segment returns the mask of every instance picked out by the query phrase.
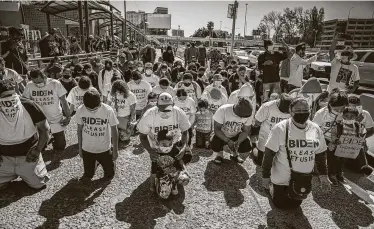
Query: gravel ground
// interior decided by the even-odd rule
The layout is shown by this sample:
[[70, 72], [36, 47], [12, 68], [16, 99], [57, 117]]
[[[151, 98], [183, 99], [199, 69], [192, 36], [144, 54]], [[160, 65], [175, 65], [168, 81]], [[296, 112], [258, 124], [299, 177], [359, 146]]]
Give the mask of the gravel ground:
[[[188, 167], [193, 180], [185, 189], [179, 188], [180, 194], [167, 201], [162, 201], [148, 191], [150, 163], [148, 154], [142, 148], [137, 137], [132, 138], [130, 145], [126, 147], [122, 146], [117, 164], [117, 174], [110, 184], [101, 181], [102, 171], [100, 166], [93, 182], [83, 185], [77, 181], [83, 173], [82, 161], [77, 154], [76, 125], [72, 122], [67, 131], [68, 148], [62, 152], [56, 152], [49, 150], [43, 153], [51, 178], [46, 189], [36, 193], [29, 189], [22, 181], [15, 181], [0, 196], [0, 229], [29, 228], [132, 228], [136, 229], [149, 228], [166, 228], [170, 229], [197, 228], [321, 228], [374, 228], [373, 206], [367, 205], [353, 194], [351, 194], [342, 186], [333, 189], [333, 194], [327, 195], [316, 189], [298, 210], [289, 212], [277, 210], [269, 203], [268, 194], [262, 191], [260, 177], [261, 169], [256, 167], [248, 158], [243, 165], [237, 165], [228, 160], [222, 166], [218, 166], [211, 162], [214, 157], [211, 152], [194, 150], [193, 161]], [[364, 187], [370, 191], [374, 191], [373, 185], [365, 178], [361, 178], [357, 184]]]

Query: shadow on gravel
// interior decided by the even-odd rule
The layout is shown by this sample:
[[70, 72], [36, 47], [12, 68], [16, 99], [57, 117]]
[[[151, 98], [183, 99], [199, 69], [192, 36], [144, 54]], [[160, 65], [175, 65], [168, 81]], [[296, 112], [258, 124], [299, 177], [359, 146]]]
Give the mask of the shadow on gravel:
[[79, 182], [76, 178], [71, 180], [61, 189], [57, 192], [49, 199], [44, 201], [41, 206], [38, 214], [46, 218], [46, 221], [40, 226], [36, 229], [42, 229], [59, 228], [59, 219], [67, 216], [71, 216], [76, 214], [84, 210], [90, 206], [94, 204], [94, 199], [101, 195], [101, 194], [109, 183], [109, 182], [103, 179], [95, 180], [91, 182], [83, 183]]
[[195, 163], [199, 161], [200, 159], [200, 157], [211, 157], [213, 155], [213, 151], [208, 149], [198, 148], [193, 148], [192, 151], [192, 158], [190, 163]]
[[23, 181], [13, 181], [9, 183], [9, 184], [5, 189], [1, 190], [0, 201], [0, 209], [5, 207], [17, 201], [26, 196], [30, 196], [42, 190], [36, 190], [31, 188]]
[[282, 210], [275, 207], [272, 202], [270, 198], [270, 193], [262, 187], [262, 170], [260, 166], [256, 166], [256, 173], [251, 176], [249, 180], [249, 184], [254, 191], [260, 195], [268, 198], [270, 207], [273, 209], [267, 213], [267, 224], [268, 228], [294, 228], [296, 229], [301, 228], [305, 229], [312, 228], [307, 218], [303, 213], [301, 207], [294, 210]]
[[313, 198], [316, 203], [323, 208], [330, 210], [332, 213], [331, 217], [339, 228], [354, 228], [368, 227], [374, 223], [374, 218], [371, 209], [358, 197], [354, 194], [348, 193], [346, 189], [341, 184], [337, 187], [332, 187], [331, 193], [313, 192]]
[[182, 186], [178, 186], [179, 193], [177, 196], [173, 196], [167, 200], [162, 200], [158, 198], [156, 194], [152, 194], [149, 190], [149, 179], [148, 179], [140, 185], [133, 191], [131, 195], [115, 205], [116, 213], [116, 219], [131, 224], [130, 228], [135, 229], [143, 229], [154, 228], [156, 224], [156, 220], [155, 219], [163, 217], [172, 210], [173, 210], [175, 214], [183, 214], [185, 206], [184, 208], [183, 202], [185, 198], [184, 188]]
[[77, 156], [78, 154], [79, 149], [78, 148], [78, 144], [74, 144], [69, 146], [65, 149], [63, 151], [49, 150], [42, 152], [43, 160], [46, 162], [50, 161], [50, 163], [46, 166], [47, 170], [48, 171], [52, 171], [56, 169], [61, 165], [61, 161], [63, 160], [70, 159]]
[[217, 165], [212, 161], [208, 162], [204, 175], [205, 180], [204, 185], [208, 191], [223, 191], [225, 200], [227, 205], [231, 208], [240, 206], [244, 201], [244, 197], [240, 190], [246, 188], [246, 183], [249, 178], [247, 171], [240, 165], [230, 160], [224, 160], [221, 165]]

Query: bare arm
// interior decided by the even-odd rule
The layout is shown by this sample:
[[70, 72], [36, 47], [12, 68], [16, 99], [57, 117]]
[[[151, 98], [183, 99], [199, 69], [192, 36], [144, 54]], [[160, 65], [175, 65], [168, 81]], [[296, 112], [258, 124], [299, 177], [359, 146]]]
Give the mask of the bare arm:
[[265, 178], [270, 178], [271, 173], [271, 169], [273, 161], [274, 155], [275, 157], [276, 152], [273, 151], [268, 148], [265, 148], [264, 157], [263, 156], [262, 167], [262, 177]]
[[335, 57], [335, 51], [337, 43], [337, 34], [334, 38], [334, 39], [330, 47], [329, 51], [330, 61], [332, 61]]
[[81, 155], [82, 149], [82, 135], [83, 125], [78, 124], [77, 132], [78, 138], [79, 152]]
[[229, 138], [225, 136], [226, 135], [222, 132], [221, 127], [222, 129], [222, 124], [218, 123], [219, 122], [214, 121], [214, 131], [215, 135], [226, 143], [227, 143], [231, 140]]
[[251, 126], [243, 126], [242, 131], [239, 135], [238, 140], [236, 141], [239, 146], [249, 135], [251, 128]]
[[366, 134], [366, 138], [368, 138], [374, 135], [374, 127], [370, 128], [368, 128], [366, 129], [367, 133]]
[[135, 110], [136, 104], [132, 104], [130, 107], [130, 121], [131, 121], [135, 120], [135, 116], [136, 112]]
[[43, 121], [36, 123], [36, 125], [38, 132], [39, 138], [38, 143], [36, 147], [36, 149], [40, 152], [42, 151], [47, 142], [49, 138], [49, 126], [47, 120], [43, 120]]
[[113, 155], [112, 155], [114, 160], [117, 159], [118, 155], [118, 129], [116, 124], [115, 126], [111, 126], [112, 141], [113, 147]]
[[69, 119], [70, 119], [70, 114], [71, 116], [69, 105], [66, 99], [66, 96], [64, 95], [60, 97], [60, 101], [63, 109], [65, 113], [66, 118]]

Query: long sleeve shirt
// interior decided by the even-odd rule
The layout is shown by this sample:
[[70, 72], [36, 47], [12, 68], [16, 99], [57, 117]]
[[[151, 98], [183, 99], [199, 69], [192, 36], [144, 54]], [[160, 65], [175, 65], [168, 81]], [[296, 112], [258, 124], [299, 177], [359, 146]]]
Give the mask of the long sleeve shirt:
[[315, 61], [317, 60], [317, 55], [314, 56], [308, 59], [302, 59], [299, 55], [295, 53], [292, 57], [290, 61], [290, 77], [288, 83], [289, 84], [299, 87], [303, 86], [302, 85], [303, 73], [303, 66], [310, 64]]

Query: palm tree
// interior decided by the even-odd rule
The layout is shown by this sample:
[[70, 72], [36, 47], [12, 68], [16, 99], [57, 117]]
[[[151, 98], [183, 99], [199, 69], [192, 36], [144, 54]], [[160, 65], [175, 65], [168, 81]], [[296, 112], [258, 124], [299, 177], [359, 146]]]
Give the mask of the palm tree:
[[214, 36], [213, 35], [212, 33], [214, 28], [214, 22], [210, 21], [207, 23], [207, 29], [209, 30], [209, 34], [210, 38]]

